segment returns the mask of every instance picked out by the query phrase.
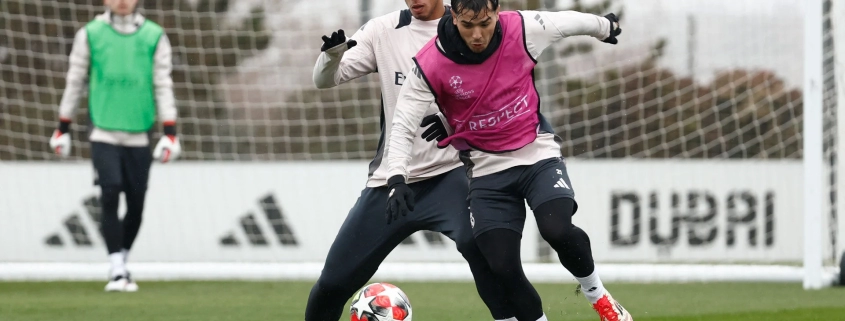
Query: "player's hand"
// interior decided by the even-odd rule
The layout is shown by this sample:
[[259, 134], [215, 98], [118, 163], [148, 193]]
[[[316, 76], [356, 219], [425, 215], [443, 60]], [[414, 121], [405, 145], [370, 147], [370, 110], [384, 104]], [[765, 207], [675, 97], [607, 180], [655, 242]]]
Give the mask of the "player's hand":
[[616, 37], [621, 34], [622, 30], [619, 25], [619, 19], [613, 12], [604, 16], [610, 21], [611, 28], [609, 36], [603, 40], [603, 42], [616, 45], [618, 41]]
[[65, 157], [69, 156], [71, 149], [71, 139], [70, 134], [66, 132], [64, 134], [60, 129], [56, 129], [53, 133], [49, 141], [49, 147], [53, 150], [55, 154]]
[[166, 135], [162, 136], [155, 148], [153, 153], [153, 157], [158, 160], [164, 163], [177, 159], [181, 153], [181, 146], [178, 138], [174, 135]]
[[345, 49], [350, 49], [358, 44], [356, 40], [350, 39], [347, 40], [344, 30], [340, 29], [337, 31], [332, 33], [331, 37], [324, 35], [322, 36], [323, 44], [320, 50], [324, 52], [330, 49], [332, 49], [341, 45], [346, 44], [347, 48]]
[[449, 135], [443, 123], [443, 120], [436, 114], [435, 114], [424, 117], [419, 127], [426, 127], [430, 125], [430, 127], [422, 133], [421, 137], [430, 142], [433, 140], [440, 142]]
[[405, 178], [399, 174], [388, 179], [388, 188], [389, 192], [386, 213], [387, 224], [389, 224], [393, 221], [398, 220], [400, 215], [405, 216], [411, 211], [413, 211], [415, 204], [415, 199], [413, 191], [410, 188], [405, 182]]

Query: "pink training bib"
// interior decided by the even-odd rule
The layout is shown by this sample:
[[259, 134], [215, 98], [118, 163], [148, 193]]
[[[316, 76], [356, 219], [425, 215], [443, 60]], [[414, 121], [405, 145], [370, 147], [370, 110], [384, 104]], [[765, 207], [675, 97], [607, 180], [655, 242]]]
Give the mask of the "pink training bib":
[[454, 134], [441, 141], [438, 145], [444, 147], [450, 144], [459, 151], [473, 149], [490, 152], [505, 152], [519, 149], [535, 140], [538, 126], [539, 97], [534, 84], [533, 71], [536, 63], [525, 47], [522, 16], [512, 10], [499, 13], [499, 19], [503, 35], [500, 46], [490, 57], [480, 64], [457, 64], [441, 53], [436, 43], [437, 38], [433, 39], [421, 49], [415, 58], [449, 124], [454, 130]]

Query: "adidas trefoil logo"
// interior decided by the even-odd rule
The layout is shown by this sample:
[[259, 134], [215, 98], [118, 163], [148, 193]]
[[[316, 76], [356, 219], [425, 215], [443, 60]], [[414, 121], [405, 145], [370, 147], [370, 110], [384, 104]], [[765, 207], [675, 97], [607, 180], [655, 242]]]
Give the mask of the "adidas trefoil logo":
[[563, 179], [564, 178], [560, 178], [556, 184], [555, 183], [554, 188], [559, 188], [570, 189], [570, 188], [567, 184]]
[[[298, 244], [296, 237], [293, 230], [285, 220], [283, 212], [277, 203], [273, 195], [269, 194], [259, 200], [259, 206], [273, 231], [279, 243], [283, 246], [297, 246]], [[254, 246], [268, 246], [269, 242], [256, 217], [252, 212], [247, 212], [239, 221], [239, 225], [247, 239], [248, 244]], [[230, 232], [220, 238], [220, 244], [229, 247], [236, 247], [241, 243], [235, 235], [235, 232]]]

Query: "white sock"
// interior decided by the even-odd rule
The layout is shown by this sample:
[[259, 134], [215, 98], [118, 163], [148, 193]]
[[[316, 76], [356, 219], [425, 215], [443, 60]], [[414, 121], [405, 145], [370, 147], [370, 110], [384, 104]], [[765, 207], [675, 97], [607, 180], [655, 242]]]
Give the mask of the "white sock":
[[128, 260], [128, 256], [129, 250], [127, 249], [121, 249], [121, 254], [123, 255], [123, 259], [124, 265]]
[[114, 277], [120, 275], [125, 275], [126, 272], [123, 253], [119, 252], [109, 254], [109, 258], [111, 263], [111, 276]]
[[606, 291], [599, 277], [595, 270], [591, 275], [581, 278], [576, 277], [577, 281], [581, 284], [581, 289], [587, 299], [594, 305], [606, 292]]
[[540, 318], [535, 321], [548, 321], [548, 320], [545, 314], [543, 314]]
[[494, 320], [497, 321], [519, 321], [514, 317], [510, 317], [510, 318], [498, 320]]

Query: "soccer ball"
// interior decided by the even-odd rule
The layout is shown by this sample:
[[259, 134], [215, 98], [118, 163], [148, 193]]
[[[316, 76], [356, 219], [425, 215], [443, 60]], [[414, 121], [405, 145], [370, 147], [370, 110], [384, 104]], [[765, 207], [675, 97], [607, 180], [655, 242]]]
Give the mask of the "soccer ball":
[[353, 298], [350, 310], [351, 317], [351, 321], [412, 321], [412, 311], [409, 299], [403, 291], [394, 285], [387, 283], [373, 283], [362, 288]]

